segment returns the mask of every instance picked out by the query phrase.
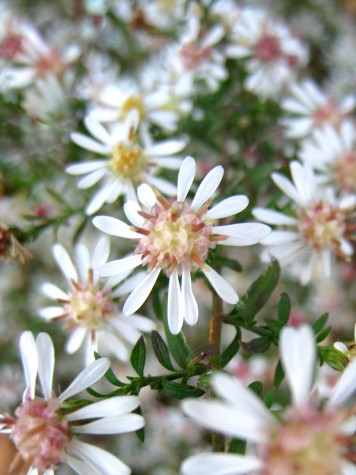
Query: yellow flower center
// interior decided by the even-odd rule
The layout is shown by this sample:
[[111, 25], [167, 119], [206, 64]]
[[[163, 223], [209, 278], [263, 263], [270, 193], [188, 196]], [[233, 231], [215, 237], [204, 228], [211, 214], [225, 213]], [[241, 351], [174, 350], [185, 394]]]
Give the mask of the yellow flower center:
[[117, 143], [113, 148], [112, 157], [109, 164], [114, 173], [122, 177], [127, 178], [137, 178], [141, 173], [144, 167], [145, 163], [141, 147], [137, 145], [121, 143]]

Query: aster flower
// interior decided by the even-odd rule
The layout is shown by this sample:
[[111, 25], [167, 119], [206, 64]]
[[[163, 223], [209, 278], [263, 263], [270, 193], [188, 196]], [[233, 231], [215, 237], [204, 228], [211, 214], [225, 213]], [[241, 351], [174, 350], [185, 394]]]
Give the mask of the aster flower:
[[293, 262], [293, 269], [300, 278], [301, 283], [305, 285], [311, 280], [313, 274], [320, 277], [330, 277], [332, 272], [332, 259], [334, 255], [344, 260], [348, 260], [353, 253], [353, 247], [350, 241], [352, 238], [353, 226], [348, 223], [349, 213], [355, 208], [356, 202], [355, 196], [348, 196], [340, 200], [336, 199], [331, 190], [326, 191], [318, 187], [314, 173], [307, 165], [302, 166], [299, 162], [293, 161], [290, 166], [292, 181], [278, 173], [273, 173], [272, 178], [275, 183], [293, 202], [293, 208], [290, 215], [264, 208], [254, 208], [253, 215], [258, 219], [267, 223], [284, 227], [273, 230], [269, 236], [260, 243], [269, 247], [263, 257], [273, 256], [285, 266]]
[[356, 130], [352, 123], [343, 121], [338, 130], [329, 125], [325, 126], [323, 130], [316, 130], [311, 139], [305, 141], [300, 152], [301, 159], [315, 170], [321, 173], [321, 177], [322, 183], [330, 184], [342, 192], [356, 194]]
[[56, 244], [53, 248], [53, 256], [68, 282], [69, 290], [65, 292], [51, 283], [42, 284], [42, 290], [47, 297], [55, 299], [58, 305], [46, 307], [40, 310], [40, 316], [51, 321], [61, 321], [66, 329], [72, 330], [64, 349], [71, 354], [84, 346], [87, 363], [94, 360], [94, 352], [105, 355], [110, 354], [123, 361], [127, 361], [129, 357], [129, 347], [135, 344], [142, 332], [152, 331], [155, 327], [154, 323], [149, 319], [140, 315], [125, 317], [120, 313], [115, 302], [116, 298], [133, 289], [137, 283], [137, 279], [129, 279], [113, 291], [113, 287], [126, 277], [126, 274], [120, 275], [120, 279], [109, 279], [106, 283], [101, 282], [98, 275], [93, 269], [107, 262], [110, 250], [109, 239], [105, 235], [98, 242], [91, 257], [87, 247], [83, 243], [76, 246], [76, 256], [77, 266], [74, 265], [69, 255], [63, 246]]
[[316, 359], [316, 350], [313, 332], [309, 326], [303, 326], [297, 329], [284, 327], [280, 336], [280, 355], [292, 396], [292, 404], [277, 417], [267, 409], [261, 400], [238, 380], [220, 372], [212, 376], [212, 388], [223, 401], [184, 400], [183, 405], [184, 412], [198, 423], [211, 430], [248, 441], [255, 449], [252, 455], [240, 455], [220, 453], [213, 454], [209, 453], [196, 455], [189, 458], [182, 464], [182, 474], [187, 475], [232, 475], [253, 473], [255, 475], [291, 475], [308, 474], [323, 475], [355, 475], [355, 455], [353, 451], [356, 425], [354, 407], [345, 405], [356, 391], [356, 361], [349, 365], [340, 378], [327, 402], [315, 400], [311, 395]]
[[112, 203], [117, 200], [119, 196], [125, 195], [126, 199], [136, 200], [136, 188], [142, 182], [152, 184], [160, 190], [170, 195], [174, 194], [176, 190], [174, 186], [165, 180], [155, 176], [154, 173], [160, 166], [172, 169], [180, 168], [181, 158], [171, 156], [183, 150], [186, 144], [186, 140], [169, 140], [153, 144], [150, 137], [146, 132], [142, 136], [143, 145], [137, 140], [136, 133], [139, 122], [139, 114], [135, 108], [128, 115], [124, 123], [118, 123], [110, 132], [106, 129], [96, 120], [88, 115], [84, 121], [86, 127], [96, 140], [79, 133], [72, 133], [71, 138], [76, 144], [85, 149], [101, 155], [107, 158], [69, 165], [66, 170], [71, 175], [85, 175], [78, 183], [79, 188], [90, 188], [102, 180], [102, 186], [93, 196], [86, 208], [86, 212], [89, 216], [99, 210], [105, 202]]
[[286, 25], [272, 18], [268, 12], [254, 8], [241, 9], [239, 20], [232, 28], [230, 35], [231, 43], [227, 46], [226, 53], [228, 57], [239, 58], [247, 58], [245, 63], [248, 74], [245, 83], [246, 89], [266, 97], [275, 97], [295, 76], [296, 71], [306, 64], [308, 57], [308, 52], [304, 44], [290, 32]]
[[[131, 471], [125, 464], [111, 454], [102, 449], [81, 441], [76, 437], [81, 434], [116, 434], [135, 431], [143, 427], [144, 423], [142, 416], [129, 413], [140, 405], [137, 396], [121, 396], [99, 401], [70, 412], [66, 403], [68, 399], [97, 382], [109, 368], [111, 362], [105, 357], [94, 362], [80, 373], [63, 393], [55, 397], [52, 388], [53, 374], [55, 358], [53, 344], [47, 333], [40, 333], [35, 340], [31, 332], [23, 332], [20, 341], [20, 348], [26, 383], [22, 404], [16, 409], [14, 417], [7, 415], [0, 415], [0, 432], [9, 433], [18, 453], [11, 466], [11, 470], [15, 470], [18, 464], [23, 460], [25, 473], [34, 474], [52, 475], [59, 464], [66, 463], [78, 474], [117, 475], [128, 475]], [[36, 396], [35, 392], [37, 375], [38, 376], [44, 398]]]
[[198, 310], [197, 303], [192, 291], [191, 272], [201, 270], [215, 290], [224, 301], [233, 304], [237, 303], [238, 296], [234, 289], [214, 270], [207, 264], [208, 250], [216, 245], [246, 246], [255, 244], [271, 232], [268, 226], [257, 223], [241, 223], [223, 226], [215, 226], [213, 221], [233, 215], [248, 207], [248, 198], [243, 195], [233, 196], [224, 200], [209, 210], [210, 199], [216, 190], [223, 176], [223, 169], [220, 165], [210, 171], [199, 186], [192, 202], [186, 199], [194, 179], [196, 166], [195, 161], [192, 157], [186, 157], [179, 171], [177, 197], [168, 201], [162, 195], [156, 195], [148, 185], [141, 185], [137, 193], [142, 206], [129, 201], [125, 206], [125, 213], [132, 224], [133, 228], [122, 221], [108, 216], [98, 216], [93, 219], [93, 224], [102, 231], [123, 238], [133, 239], [137, 244], [135, 250], [131, 256], [108, 263], [97, 269], [100, 275], [107, 276], [119, 274], [124, 271], [143, 266], [147, 266], [147, 275], [129, 296], [123, 308], [124, 314], [129, 315], [136, 311], [145, 302], [162, 270], [169, 276], [168, 301], [168, 322], [171, 332], [176, 334], [181, 330], [184, 318], [189, 325], [195, 325], [198, 318]]
[[285, 98], [281, 103], [282, 108], [288, 113], [293, 114], [293, 116], [282, 119], [281, 123], [286, 129], [286, 136], [290, 138], [301, 138], [309, 135], [316, 130], [321, 130], [326, 126], [331, 126], [338, 129], [341, 123], [350, 112], [354, 109], [356, 102], [355, 97], [350, 95], [345, 97], [339, 101], [328, 95], [319, 88], [315, 82], [309, 79], [306, 79], [300, 83], [293, 83], [290, 88], [291, 97]]

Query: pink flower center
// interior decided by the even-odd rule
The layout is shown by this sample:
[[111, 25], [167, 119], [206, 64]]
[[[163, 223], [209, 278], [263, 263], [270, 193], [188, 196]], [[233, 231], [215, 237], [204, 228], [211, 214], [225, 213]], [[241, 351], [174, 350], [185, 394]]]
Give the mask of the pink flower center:
[[148, 264], [150, 270], [158, 267], [167, 269], [167, 274], [170, 275], [177, 266], [183, 266], [190, 269], [192, 266], [202, 267], [207, 257], [209, 249], [213, 244], [212, 229], [200, 218], [206, 210], [206, 206], [197, 212], [196, 212], [185, 202], [174, 201], [170, 204], [160, 196], [158, 198], [159, 203], [153, 207], [150, 214], [140, 213], [146, 219], [142, 227], [136, 229], [143, 235], [134, 253], [142, 253], [144, 262]]
[[345, 114], [334, 100], [329, 99], [327, 103], [317, 108], [314, 113], [313, 119], [316, 126], [322, 127], [328, 124], [335, 127], [338, 127]]
[[263, 61], [270, 62], [276, 61], [276, 60], [281, 58], [283, 54], [281, 49], [280, 42], [279, 38], [275, 36], [266, 34], [266, 35], [261, 37], [257, 43], [255, 47], [255, 57]]
[[70, 440], [70, 434], [68, 428], [68, 422], [59, 412], [59, 407], [60, 403], [57, 399], [43, 400], [33, 400], [27, 397], [22, 405], [17, 408], [15, 412], [16, 418], [13, 422], [11, 429], [11, 437], [18, 450], [20, 455], [25, 462], [25, 466], [35, 468], [41, 473], [48, 469], [55, 469], [61, 458], [61, 454], [68, 444]]
[[180, 54], [184, 65], [188, 70], [192, 70], [196, 69], [209, 59], [212, 53], [212, 49], [209, 47], [203, 47], [199, 46], [196, 42], [191, 41], [183, 45], [180, 51]]
[[0, 57], [2, 57], [10, 60], [21, 50], [22, 35], [12, 34], [7, 35], [0, 44]]
[[344, 212], [340, 209], [320, 200], [320, 201], [311, 204], [307, 209], [300, 213], [299, 218], [299, 230], [304, 237], [318, 252], [325, 249], [331, 249], [337, 254], [341, 253], [340, 248], [342, 239], [346, 231], [346, 217]]
[[352, 150], [345, 156], [339, 159], [338, 163], [336, 165], [336, 178], [339, 185], [341, 189], [351, 193], [356, 193], [356, 150]]
[[344, 461], [352, 456], [351, 445], [356, 437], [342, 435], [342, 425], [345, 421], [347, 415], [335, 409], [328, 409], [322, 412], [311, 406], [307, 406], [298, 409], [293, 408], [282, 423], [278, 424], [268, 435], [266, 442], [260, 448], [260, 455], [264, 463], [264, 468], [261, 475], [334, 475], [340, 473]]

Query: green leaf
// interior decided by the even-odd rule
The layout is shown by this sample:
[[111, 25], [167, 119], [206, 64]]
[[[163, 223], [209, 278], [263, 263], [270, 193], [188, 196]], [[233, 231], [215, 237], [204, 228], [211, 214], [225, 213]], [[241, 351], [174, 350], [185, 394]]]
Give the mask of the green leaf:
[[290, 315], [291, 307], [291, 303], [289, 297], [287, 293], [282, 293], [280, 297], [279, 303], [278, 306], [278, 320], [282, 323], [287, 323]]
[[319, 343], [323, 341], [327, 337], [331, 330], [331, 327], [327, 327], [318, 333], [318, 334], [316, 338], [316, 343]]
[[263, 386], [261, 382], [259, 381], [255, 381], [250, 384], [249, 383], [249, 387], [257, 396], [261, 397], [262, 395], [263, 390]]
[[221, 367], [224, 368], [238, 352], [240, 345], [240, 338], [241, 336], [240, 331], [237, 331], [235, 336], [231, 343], [228, 346], [221, 354]]
[[139, 376], [143, 377], [146, 357], [146, 347], [145, 342], [143, 336], [141, 336], [136, 343], [133, 349], [130, 357], [130, 361], [133, 368]]
[[246, 448], [246, 441], [244, 440], [239, 439], [235, 438], [232, 438], [228, 446], [227, 452], [230, 453], [241, 454], [245, 454]]
[[241, 299], [240, 303], [230, 315], [230, 317], [239, 317], [243, 319], [246, 324], [252, 323], [256, 315], [264, 306], [277, 286], [280, 275], [280, 268], [278, 262], [274, 260], [264, 274], [260, 275], [257, 279], [249, 288], [245, 295]]
[[276, 367], [274, 375], [274, 386], [277, 387], [281, 384], [284, 378], [284, 370], [281, 361], [279, 360]]
[[181, 332], [177, 335], [173, 335], [170, 331], [168, 326], [167, 313], [167, 296], [163, 299], [164, 319], [164, 325], [168, 346], [170, 352], [176, 362], [181, 368], [186, 369], [189, 363], [189, 357], [191, 353], [191, 350], [187, 344], [184, 334]]
[[[143, 443], [145, 439], [145, 429], [143, 426], [142, 428], [135, 431], [137, 438]], [[142, 411], [140, 406], [133, 411], [132, 412], [136, 414], [142, 415]]]
[[325, 313], [317, 320], [312, 324], [312, 327], [315, 334], [317, 334], [322, 330], [326, 323], [328, 318], [328, 314], [326, 313]]
[[111, 368], [109, 368], [105, 374], [105, 378], [112, 384], [119, 387], [123, 387], [126, 385], [118, 379]]
[[152, 344], [153, 350], [158, 360], [163, 367], [171, 371], [175, 370], [170, 359], [168, 347], [166, 345], [164, 341], [159, 333], [155, 331], [152, 331], [151, 336], [152, 340]]
[[192, 386], [179, 383], [171, 381], [164, 380], [162, 385], [161, 394], [169, 398], [178, 399], [183, 399], [189, 397], [199, 397], [204, 394], [204, 390], [200, 388], [196, 388]]
[[269, 348], [271, 343], [270, 339], [267, 337], [259, 337], [252, 340], [245, 345], [245, 348], [249, 351], [253, 353], [262, 353], [266, 352]]
[[340, 351], [333, 347], [333, 345], [328, 346], [318, 346], [318, 352], [321, 358], [321, 362], [326, 362], [334, 369], [338, 371], [343, 371], [348, 363], [348, 359], [346, 355]]

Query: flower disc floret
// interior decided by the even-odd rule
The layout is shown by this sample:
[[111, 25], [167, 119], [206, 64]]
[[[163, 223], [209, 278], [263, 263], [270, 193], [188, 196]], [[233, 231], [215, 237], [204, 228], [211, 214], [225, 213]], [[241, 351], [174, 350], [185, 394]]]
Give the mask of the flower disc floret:
[[141, 174], [145, 164], [141, 147], [133, 143], [134, 144], [117, 143], [113, 148], [112, 157], [109, 163], [109, 165], [114, 173], [119, 176], [132, 179], [136, 178]]

